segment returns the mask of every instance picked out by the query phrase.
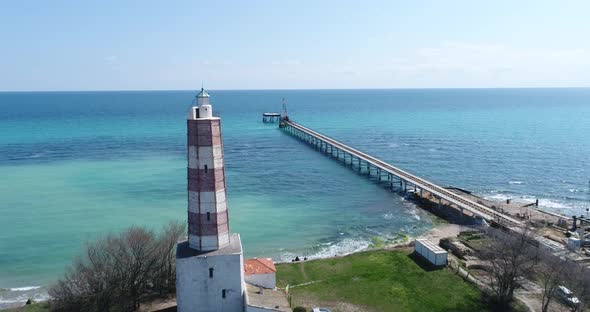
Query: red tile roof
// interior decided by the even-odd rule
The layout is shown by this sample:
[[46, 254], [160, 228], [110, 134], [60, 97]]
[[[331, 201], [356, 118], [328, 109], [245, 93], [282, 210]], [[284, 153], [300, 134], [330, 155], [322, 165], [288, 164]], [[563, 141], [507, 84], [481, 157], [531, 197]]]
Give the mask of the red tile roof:
[[271, 258], [255, 258], [249, 259], [244, 260], [244, 269], [245, 275], [264, 274], [275, 273], [276, 269], [274, 264]]

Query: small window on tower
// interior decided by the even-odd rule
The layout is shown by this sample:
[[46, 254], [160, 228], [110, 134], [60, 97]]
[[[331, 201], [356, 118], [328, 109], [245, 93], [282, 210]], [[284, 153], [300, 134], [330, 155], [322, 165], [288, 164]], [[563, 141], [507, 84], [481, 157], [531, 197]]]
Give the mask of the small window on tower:
[[222, 298], [226, 298], [226, 289], [223, 289], [222, 292]]
[[205, 173], [209, 172], [208, 171], [208, 167], [209, 166], [205, 165], [204, 166]]
[[212, 278], [213, 278], [213, 274], [214, 268], [209, 268], [209, 277]]
[[210, 212], [207, 212], [207, 221], [210, 221]]

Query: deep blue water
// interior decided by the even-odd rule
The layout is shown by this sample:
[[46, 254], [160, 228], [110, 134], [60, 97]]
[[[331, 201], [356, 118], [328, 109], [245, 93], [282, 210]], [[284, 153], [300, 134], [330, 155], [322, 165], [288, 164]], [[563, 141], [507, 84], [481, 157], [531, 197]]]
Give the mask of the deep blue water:
[[[590, 89], [442, 89], [438, 90], [355, 90], [211, 91], [213, 108], [222, 118], [231, 230], [241, 234], [246, 256], [271, 256], [278, 260], [287, 260], [294, 255], [328, 256], [367, 248], [372, 236], [395, 238], [398, 233], [420, 234], [432, 226], [432, 218], [404, 200], [331, 160], [270, 125], [261, 123], [261, 112], [280, 111], [281, 98], [286, 97], [292, 119], [409, 171], [441, 184], [461, 187], [490, 198], [529, 201], [539, 198], [542, 207], [562, 213], [578, 214], [588, 206], [590, 170]], [[185, 115], [196, 93], [192, 91], [132, 92], [56, 92], [0, 93], [0, 289], [0, 304], [24, 298], [43, 289], [10, 292], [10, 288], [47, 285], [59, 275], [85, 242], [100, 234], [134, 225], [158, 226], [170, 220], [184, 220], [186, 215]]]

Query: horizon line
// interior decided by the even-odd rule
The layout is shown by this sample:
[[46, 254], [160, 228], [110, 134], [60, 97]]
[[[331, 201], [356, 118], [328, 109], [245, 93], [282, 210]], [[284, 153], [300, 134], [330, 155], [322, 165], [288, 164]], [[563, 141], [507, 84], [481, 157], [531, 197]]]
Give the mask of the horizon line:
[[[222, 91], [312, 91], [365, 90], [487, 90], [526, 89], [590, 89], [590, 86], [575, 86], [571, 87], [420, 87], [390, 88], [280, 88], [272, 89], [274, 88], [237, 89], [207, 89], [205, 90]], [[0, 90], [0, 93], [39, 93], [62, 92], [169, 92], [188, 91], [199, 90], [198, 88], [196, 89], [107, 89], [85, 90]]]

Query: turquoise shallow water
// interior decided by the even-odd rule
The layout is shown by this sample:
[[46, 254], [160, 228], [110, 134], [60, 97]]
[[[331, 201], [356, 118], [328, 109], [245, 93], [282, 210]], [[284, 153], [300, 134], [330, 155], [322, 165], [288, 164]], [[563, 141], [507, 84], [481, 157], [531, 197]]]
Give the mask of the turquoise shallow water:
[[[396, 194], [387, 191], [278, 130], [276, 126], [261, 123], [262, 111], [279, 111], [282, 96], [287, 98], [290, 116], [303, 124], [440, 184], [458, 186], [490, 198], [524, 200], [540, 198], [542, 206], [555, 211], [578, 214], [588, 206], [587, 182], [590, 178], [590, 89], [501, 89], [497, 90], [377, 90], [211, 91], [214, 108], [222, 116], [231, 230], [242, 235], [246, 256], [271, 256], [278, 260], [288, 260], [295, 255], [318, 257], [345, 253], [366, 248], [373, 236], [393, 238], [399, 233], [420, 234], [432, 226], [432, 219]], [[155, 92], [70, 92], [0, 93], [0, 289], [0, 305], [24, 299], [32, 294], [43, 295], [44, 288], [26, 290], [21, 287], [46, 286], [59, 275], [85, 242], [100, 234], [134, 225], [158, 226], [169, 220], [186, 220], [185, 112], [191, 103], [194, 91]]]

